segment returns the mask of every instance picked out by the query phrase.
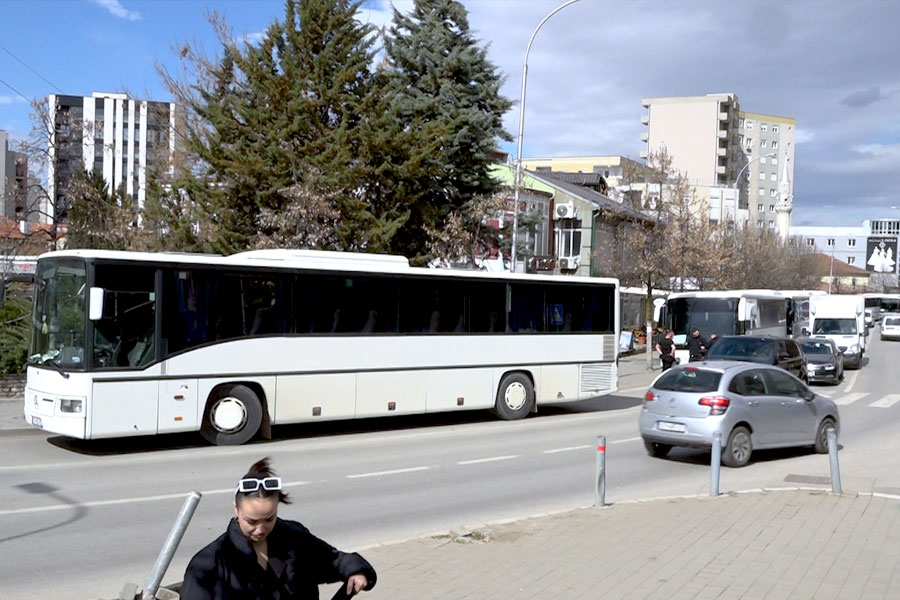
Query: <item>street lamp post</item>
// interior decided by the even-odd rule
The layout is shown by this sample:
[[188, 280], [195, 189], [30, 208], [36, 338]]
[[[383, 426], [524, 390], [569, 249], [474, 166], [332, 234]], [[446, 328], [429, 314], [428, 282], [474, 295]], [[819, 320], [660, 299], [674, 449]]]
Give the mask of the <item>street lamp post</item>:
[[582, 0], [568, 0], [554, 9], [543, 18], [533, 32], [527, 46], [523, 65], [522, 82], [520, 100], [520, 108], [517, 153], [514, 188], [513, 223], [510, 272], [516, 272], [518, 227], [518, 212], [522, 172], [522, 162], [526, 89], [528, 65], [528, 58], [532, 44], [538, 32], [547, 20], [555, 14], [568, 6]]
[[[746, 165], [743, 166], [739, 172], [735, 180], [734, 187], [735, 193], [736, 191], [737, 210], [740, 210], [739, 206], [740, 204], [740, 185], [741, 179], [745, 171], [749, 168], [752, 163], [764, 158], [777, 156], [777, 152], [770, 152], [772, 153], [763, 154], [755, 157], [749, 160]], [[748, 199], [748, 211], [749, 209], [749, 197]]]

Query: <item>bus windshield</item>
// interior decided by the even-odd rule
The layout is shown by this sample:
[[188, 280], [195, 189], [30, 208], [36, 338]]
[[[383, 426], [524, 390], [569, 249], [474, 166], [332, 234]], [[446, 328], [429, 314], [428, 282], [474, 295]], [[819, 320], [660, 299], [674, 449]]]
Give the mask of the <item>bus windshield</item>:
[[84, 262], [76, 259], [40, 262], [37, 271], [35, 297], [35, 309], [33, 318], [31, 348], [28, 362], [38, 365], [52, 365], [59, 368], [72, 369], [84, 369], [86, 272]]
[[706, 336], [711, 332], [715, 332], [719, 335], [728, 335], [740, 333], [737, 329], [737, 311], [738, 299], [734, 298], [680, 298], [668, 300], [668, 310], [670, 326], [676, 335], [688, 335], [693, 328], [699, 328], [702, 336]]

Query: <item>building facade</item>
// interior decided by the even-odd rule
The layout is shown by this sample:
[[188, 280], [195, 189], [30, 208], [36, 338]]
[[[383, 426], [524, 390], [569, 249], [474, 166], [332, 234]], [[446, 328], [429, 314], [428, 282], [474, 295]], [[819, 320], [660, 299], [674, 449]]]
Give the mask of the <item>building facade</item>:
[[[648, 128], [640, 137], [648, 146], [641, 156], [645, 158], [665, 148], [672, 161], [672, 170], [684, 174], [693, 188], [708, 188], [697, 195], [709, 197], [711, 214], [718, 211], [726, 221], [729, 210], [734, 210], [734, 220], [738, 226], [755, 225], [774, 229], [778, 226], [777, 209], [782, 208], [781, 223], [788, 222], [781, 235], [788, 236], [792, 202], [783, 198], [792, 199], [795, 129], [795, 119], [742, 111], [736, 94], [726, 93], [701, 96], [652, 98], [642, 100], [642, 106], [648, 110], [641, 120]], [[724, 193], [726, 188], [737, 189], [737, 208], [729, 209], [734, 193]], [[715, 210], [716, 198], [721, 209]]]
[[174, 132], [183, 124], [183, 113], [178, 104], [135, 99], [119, 93], [96, 92], [87, 97], [52, 94], [48, 96], [49, 124], [48, 199], [42, 210], [48, 222], [55, 220], [56, 211], [65, 211], [67, 189], [72, 177], [81, 168], [88, 172], [101, 172], [111, 194], [121, 188], [142, 207], [146, 196], [148, 171], [152, 170], [159, 174], [173, 173], [181, 147]]
[[28, 197], [28, 163], [26, 154], [10, 150], [8, 133], [0, 129], [0, 216], [13, 221], [34, 220], [35, 215], [29, 214]]

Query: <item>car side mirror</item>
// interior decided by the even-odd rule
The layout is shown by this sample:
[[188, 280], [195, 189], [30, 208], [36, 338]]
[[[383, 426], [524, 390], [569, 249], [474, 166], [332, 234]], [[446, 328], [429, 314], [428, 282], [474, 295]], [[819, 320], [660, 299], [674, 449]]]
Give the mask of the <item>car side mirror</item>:
[[810, 333], [808, 329], [807, 328], [803, 328], [801, 331], [801, 335], [805, 337], [805, 336], [809, 336]]

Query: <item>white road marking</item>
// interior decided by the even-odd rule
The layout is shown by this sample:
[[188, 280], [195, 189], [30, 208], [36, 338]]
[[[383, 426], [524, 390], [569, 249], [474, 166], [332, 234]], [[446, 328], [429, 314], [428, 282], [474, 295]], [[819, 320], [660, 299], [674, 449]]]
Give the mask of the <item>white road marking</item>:
[[900, 401], [900, 394], [888, 394], [880, 399], [868, 405], [869, 407], [882, 408], [888, 408]]
[[844, 392], [847, 393], [851, 392], [861, 372], [861, 369], [857, 369], [856, 371], [852, 372], [849, 376], [845, 376], [845, 379], [848, 379], [849, 381], [844, 389]]
[[[0, 510], [0, 515], [8, 515], [45, 512], [87, 507], [105, 506], [176, 499], [184, 499], [188, 493], [183, 492], [179, 493], [149, 496], [82, 502], [74, 502], [70, 504], [61, 504], [14, 509]], [[235, 487], [201, 491], [201, 495], [235, 494]], [[294, 487], [308, 484], [308, 481], [285, 482], [282, 487]]]
[[643, 439], [639, 436], [636, 437], [628, 438], [617, 440], [610, 441], [609, 444], [625, 443], [630, 442], [639, 441]]
[[391, 470], [366, 473], [359, 474], [347, 475], [346, 478], [350, 479], [363, 478], [406, 473], [428, 470], [431, 468], [427, 466], [417, 466], [419, 467], [414, 467]]
[[457, 462], [458, 465], [469, 465], [508, 460], [518, 458], [518, 455], [507, 455], [503, 456], [499, 456], [480, 459], [477, 459]]
[[833, 401], [838, 405], [848, 405], [853, 403], [860, 399], [869, 395], [869, 393], [846, 393], [839, 397], [833, 398]]
[[543, 451], [544, 454], [551, 454], [563, 452], [580, 450], [584, 449], [588, 449], [593, 446], [590, 444], [575, 446], [565, 447], [547, 450]]

